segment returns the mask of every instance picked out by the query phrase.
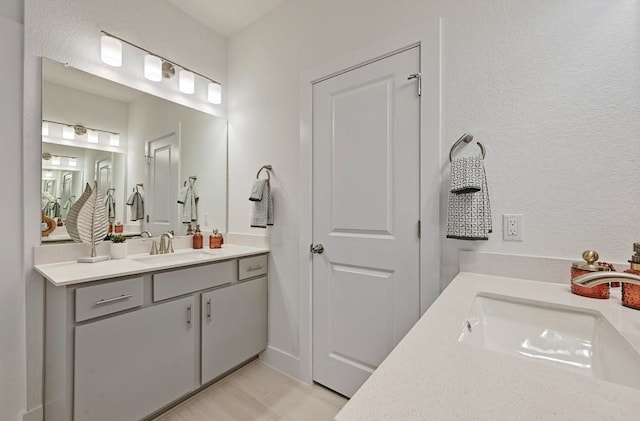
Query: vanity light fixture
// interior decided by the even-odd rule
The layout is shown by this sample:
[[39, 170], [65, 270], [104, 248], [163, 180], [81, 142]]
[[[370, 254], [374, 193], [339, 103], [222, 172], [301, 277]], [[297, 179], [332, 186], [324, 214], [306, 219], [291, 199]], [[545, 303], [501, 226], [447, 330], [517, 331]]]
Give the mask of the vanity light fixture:
[[99, 136], [97, 131], [93, 130], [89, 130], [88, 133], [87, 141], [90, 143], [99, 143]]
[[208, 85], [208, 101], [214, 104], [221, 104], [222, 100], [222, 85], [216, 82], [210, 82]]
[[158, 57], [149, 54], [144, 57], [144, 76], [149, 80], [156, 82], [160, 82], [162, 79], [162, 60]]
[[76, 167], [77, 165], [77, 158], [70, 157], [69, 159], [68, 157], [68, 165], [71, 167]]
[[95, 144], [101, 143], [100, 142], [101, 137], [105, 142], [108, 134], [109, 144], [111, 146], [120, 146], [120, 134], [116, 132], [88, 127], [78, 124], [73, 125], [71, 124], [48, 120], [43, 120], [43, 128], [46, 124], [48, 134], [43, 136], [58, 138], [62, 132], [62, 139], [71, 140], [81, 136], [87, 135], [87, 142]]
[[62, 137], [65, 139], [70, 140], [74, 140], [75, 138], [75, 132], [73, 127], [71, 126], [64, 126], [62, 129]]
[[[104, 63], [114, 66], [122, 66], [122, 43], [126, 44], [146, 53], [144, 60], [144, 77], [152, 81], [160, 82], [164, 79], [169, 79], [175, 75], [175, 67], [180, 68], [178, 86], [180, 91], [186, 94], [191, 94], [195, 93], [195, 77], [197, 76], [207, 81], [208, 85], [207, 97], [209, 102], [213, 104], [222, 104], [222, 87], [220, 83], [215, 80], [203, 75], [188, 68], [121, 38], [105, 31], [101, 31], [101, 43], [102, 49], [101, 56]], [[110, 64], [118, 61], [110, 59], [111, 55], [116, 55], [120, 58], [119, 64]], [[118, 42], [119, 46], [119, 51], [115, 49], [115, 43], [112, 44], [112, 40]]]
[[59, 166], [61, 161], [59, 156], [52, 156], [51, 160], [51, 164], [54, 165]]
[[105, 34], [101, 35], [101, 60], [105, 63], [111, 66], [116, 67], [122, 67], [122, 45], [121, 41], [115, 38]]
[[180, 91], [186, 94], [193, 94], [195, 91], [195, 76], [192, 72], [185, 70], [181, 70], [179, 73], [179, 87]]
[[43, 122], [42, 125], [42, 136], [48, 136], [49, 134], [49, 124], [47, 122]]

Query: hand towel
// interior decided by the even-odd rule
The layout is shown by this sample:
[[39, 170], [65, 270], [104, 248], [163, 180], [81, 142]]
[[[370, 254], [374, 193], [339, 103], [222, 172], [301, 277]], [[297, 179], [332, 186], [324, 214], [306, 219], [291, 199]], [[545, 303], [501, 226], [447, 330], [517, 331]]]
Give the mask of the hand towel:
[[259, 179], [254, 182], [249, 200], [253, 202], [251, 221], [251, 227], [264, 228], [274, 225], [274, 211], [273, 198], [271, 192], [270, 184], [269, 180], [263, 179]]
[[107, 215], [110, 222], [113, 223], [116, 217], [116, 206], [115, 199], [111, 193], [110, 191], [105, 200], [105, 207], [107, 211]]
[[139, 192], [134, 190], [132, 194], [129, 197], [126, 204], [131, 207], [131, 212], [130, 221], [144, 220], [144, 201], [143, 197]]
[[[489, 194], [485, 169], [481, 156], [466, 158], [454, 158], [452, 162], [451, 187], [449, 195], [446, 238], [469, 240], [488, 240], [488, 236], [492, 231], [492, 223]], [[480, 190], [474, 190], [479, 180]]]
[[187, 224], [185, 223], [197, 222], [197, 204], [199, 197], [198, 193], [194, 185], [194, 181], [190, 180], [189, 185], [184, 186], [180, 191], [177, 202], [183, 205], [181, 217], [181, 222]]

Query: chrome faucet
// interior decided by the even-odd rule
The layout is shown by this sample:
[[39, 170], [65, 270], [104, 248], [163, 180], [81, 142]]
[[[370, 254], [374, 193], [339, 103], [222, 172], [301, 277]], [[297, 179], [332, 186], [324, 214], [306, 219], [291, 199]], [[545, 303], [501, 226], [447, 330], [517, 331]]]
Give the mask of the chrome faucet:
[[572, 283], [581, 286], [590, 287], [611, 282], [620, 282], [640, 285], [640, 276], [622, 272], [602, 271], [598, 272], [594, 272], [579, 276], [572, 280]]
[[151, 238], [152, 236], [151, 232], [147, 230], [142, 231], [140, 235], [143, 239], [146, 234], [147, 238]]
[[[174, 251], [172, 243], [173, 235], [171, 232], [166, 232], [161, 235], [160, 239], [160, 243], [159, 254], [173, 253]], [[167, 239], [167, 243], [165, 245], [165, 238]]]

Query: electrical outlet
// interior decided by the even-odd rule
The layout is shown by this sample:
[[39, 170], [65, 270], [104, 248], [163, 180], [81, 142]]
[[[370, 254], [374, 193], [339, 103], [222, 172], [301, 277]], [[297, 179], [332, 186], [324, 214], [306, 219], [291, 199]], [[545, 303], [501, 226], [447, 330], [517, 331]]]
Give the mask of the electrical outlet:
[[503, 214], [503, 241], [523, 241], [522, 231], [523, 229], [523, 214]]

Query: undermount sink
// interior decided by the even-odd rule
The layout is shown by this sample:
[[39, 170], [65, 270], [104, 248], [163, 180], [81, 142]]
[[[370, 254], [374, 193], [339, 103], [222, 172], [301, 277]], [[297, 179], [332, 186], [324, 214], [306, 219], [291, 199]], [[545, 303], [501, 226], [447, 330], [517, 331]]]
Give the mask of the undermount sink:
[[198, 250], [187, 250], [173, 253], [171, 253], [152, 255], [131, 258], [131, 260], [148, 264], [176, 264], [194, 262], [211, 258], [216, 253], [212, 251], [205, 252]]
[[458, 339], [462, 343], [492, 351], [537, 361], [592, 377], [640, 389], [640, 355], [603, 315], [596, 311], [480, 292], [474, 300], [466, 322]]

